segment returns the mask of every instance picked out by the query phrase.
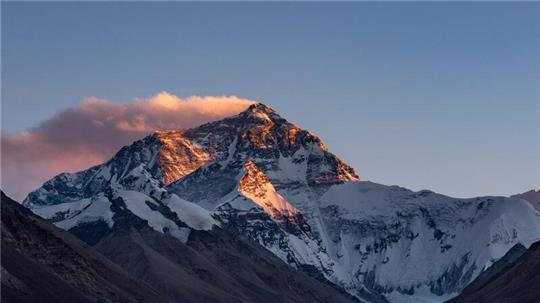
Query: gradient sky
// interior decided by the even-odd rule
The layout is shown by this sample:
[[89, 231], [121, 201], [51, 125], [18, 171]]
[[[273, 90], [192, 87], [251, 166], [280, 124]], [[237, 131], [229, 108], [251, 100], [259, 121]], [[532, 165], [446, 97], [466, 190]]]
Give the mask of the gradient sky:
[[23, 131], [50, 117], [57, 111], [76, 106], [83, 99], [91, 96], [124, 102], [166, 91], [182, 97], [194, 95], [233, 95], [267, 103], [291, 121], [319, 135], [332, 151], [354, 167], [363, 179], [388, 184], [397, 184], [416, 190], [425, 188], [458, 197], [481, 195], [507, 195], [540, 187], [540, 3], [117, 3], [2, 3], [2, 131]]

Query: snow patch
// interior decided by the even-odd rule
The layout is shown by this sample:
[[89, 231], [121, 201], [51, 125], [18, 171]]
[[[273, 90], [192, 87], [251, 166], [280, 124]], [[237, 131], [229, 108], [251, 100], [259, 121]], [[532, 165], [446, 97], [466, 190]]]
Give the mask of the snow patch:
[[142, 193], [134, 191], [128, 191], [122, 190], [117, 193], [118, 196], [123, 198], [127, 209], [140, 218], [147, 220], [149, 226], [156, 230], [156, 231], [169, 234], [185, 243], [189, 234], [186, 228], [180, 227], [173, 221], [166, 218], [159, 212], [151, 209], [147, 202], [157, 205], [157, 202], [152, 198]]
[[32, 209], [34, 213], [43, 218], [48, 219], [54, 218], [56, 216], [63, 215], [65, 219], [72, 217], [80, 212], [91, 203], [91, 199], [87, 198], [88, 199], [83, 199], [78, 201], [63, 203], [54, 205], [38, 206]]
[[161, 201], [170, 208], [174, 212], [178, 215], [179, 219], [194, 229], [199, 230], [211, 230], [214, 225], [220, 225], [214, 219], [209, 211], [196, 204], [192, 203], [180, 198], [176, 195], [173, 194], [170, 198]]
[[114, 223], [113, 218], [114, 213], [110, 209], [111, 204], [107, 197], [102, 194], [100, 194], [91, 199], [90, 203], [83, 211], [76, 215], [66, 220], [60, 221], [55, 223], [56, 226], [63, 229], [68, 230], [82, 223], [97, 222], [95, 221], [103, 220], [111, 229]]

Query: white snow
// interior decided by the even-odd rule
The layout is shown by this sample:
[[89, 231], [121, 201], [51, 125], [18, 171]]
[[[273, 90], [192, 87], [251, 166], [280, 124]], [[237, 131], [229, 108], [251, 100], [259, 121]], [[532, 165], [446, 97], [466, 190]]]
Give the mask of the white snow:
[[[472, 199], [456, 199], [427, 191], [415, 192], [396, 186], [388, 186], [362, 181], [352, 181], [332, 186], [322, 195], [310, 192], [306, 186], [301, 190], [292, 190], [280, 187], [279, 194], [270, 182], [259, 184], [259, 190], [265, 193], [239, 191], [245, 198], [229, 194], [225, 196], [233, 208], [244, 211], [258, 206], [270, 214], [273, 207], [282, 205], [306, 216], [315, 236], [304, 234], [299, 236], [288, 234], [286, 245], [300, 263], [309, 264], [321, 269], [328, 279], [354, 293], [363, 282], [361, 273], [375, 272], [375, 282], [383, 287], [407, 289], [414, 289], [414, 295], [403, 294], [396, 291], [384, 294], [392, 302], [442, 302], [456, 295], [456, 291], [439, 296], [431, 292], [429, 286], [453, 267], [458, 266], [465, 257], [469, 260], [460, 275], [465, 275], [465, 271], [472, 271], [471, 280], [503, 255], [517, 242], [527, 246], [540, 239], [540, 214], [529, 204], [523, 201], [499, 197], [484, 197]], [[286, 262], [289, 256], [282, 246], [270, 244], [266, 247]], [[384, 240], [385, 244], [375, 252], [374, 246]], [[328, 213], [328, 209], [335, 209], [336, 213]], [[397, 240], [386, 240], [394, 235]], [[279, 178], [281, 170], [274, 176]], [[291, 179], [284, 173], [286, 181]], [[440, 234], [436, 238], [436, 229]]]
[[246, 163], [244, 169], [245, 173], [241, 180], [237, 190], [244, 196], [252, 200], [256, 204], [264, 209], [267, 213], [273, 217], [280, 215], [293, 215], [297, 213], [297, 210], [276, 191], [272, 183], [268, 179], [268, 178], [257, 166], [257, 165], [250, 161], [251, 162]]
[[180, 220], [184, 222], [189, 226], [197, 230], [211, 230], [214, 225], [218, 225], [218, 222], [216, 222], [209, 211], [196, 204], [192, 203], [180, 198], [176, 195], [173, 194], [170, 198], [163, 200], [163, 203], [168, 206], [171, 210], [177, 214]]
[[230, 145], [229, 145], [227, 154], [227, 158], [224, 162], [224, 163], [223, 167], [227, 166], [225, 165], [233, 161], [235, 152], [236, 150], [236, 146], [238, 141], [238, 137], [236, 135], [233, 140]]
[[302, 147], [297, 151], [290, 157], [284, 157], [282, 154], [278, 160], [278, 166], [276, 170], [272, 170], [267, 172], [268, 177], [272, 180], [279, 180], [280, 183], [293, 182], [298, 181], [306, 184], [307, 160], [301, 161], [293, 161], [295, 160], [306, 159], [308, 156], [308, 151], [306, 151], [304, 147]]
[[[358, 270], [365, 271], [375, 270], [377, 283], [389, 287], [407, 289], [419, 285], [426, 286], [443, 275], [453, 266], [459, 266], [460, 261], [467, 255], [470, 261], [463, 270], [473, 270], [473, 279], [483, 269], [501, 257], [517, 242], [527, 246], [540, 239], [540, 215], [527, 203], [500, 197], [485, 197], [477, 199], [455, 199], [429, 192], [416, 193], [397, 187], [389, 187], [367, 182], [349, 182], [344, 184], [334, 186], [321, 197], [321, 207], [337, 207], [339, 217], [335, 218], [345, 224], [353, 224], [340, 232], [340, 239], [338, 243], [326, 242], [329, 250], [341, 256], [335, 259], [340, 272], [354, 273]], [[366, 248], [370, 244], [372, 251], [374, 243], [394, 233], [400, 236], [397, 242], [387, 242], [386, 247], [377, 253], [368, 253]], [[420, 295], [421, 291], [415, 293], [411, 300], [421, 302], [441, 302], [445, 298], [434, 295]], [[429, 221], [422, 209], [433, 217], [436, 228], [443, 233], [440, 240], [434, 237], [435, 228], [427, 225]], [[397, 293], [388, 297], [393, 302], [402, 302]], [[414, 235], [414, 240], [406, 237], [407, 233]], [[355, 277], [349, 274], [348, 281], [354, 281]], [[358, 252], [367, 253], [367, 257], [362, 257]], [[478, 268], [471, 267], [474, 262]], [[360, 245], [355, 249], [355, 242]]]
[[102, 194], [100, 194], [91, 199], [90, 203], [83, 211], [76, 215], [66, 220], [60, 221], [55, 223], [56, 226], [63, 229], [68, 230], [73, 227], [77, 226], [78, 224], [97, 221], [102, 220], [107, 223], [108, 227], [113, 227], [113, 213], [110, 209], [110, 201]]
[[81, 211], [91, 203], [91, 199], [87, 198], [88, 199], [83, 199], [78, 201], [63, 203], [54, 205], [38, 206], [32, 209], [33, 212], [43, 218], [48, 219], [52, 218], [59, 213], [61, 214], [63, 213], [66, 219], [71, 217], [77, 214]]
[[162, 232], [166, 232], [184, 242], [187, 241], [186, 228], [179, 227], [175, 222], [164, 217], [160, 212], [152, 210], [147, 204], [146, 202], [152, 203], [157, 206], [157, 202], [152, 198], [142, 193], [134, 191], [128, 191], [122, 190], [117, 193], [119, 197], [122, 197], [126, 205], [127, 209], [131, 211], [135, 215], [143, 219], [147, 220], [150, 227], [157, 231]]
[[270, 122], [272, 121], [267, 114], [262, 112], [257, 111], [250, 114], [252, 115], [252, 116], [263, 121]]

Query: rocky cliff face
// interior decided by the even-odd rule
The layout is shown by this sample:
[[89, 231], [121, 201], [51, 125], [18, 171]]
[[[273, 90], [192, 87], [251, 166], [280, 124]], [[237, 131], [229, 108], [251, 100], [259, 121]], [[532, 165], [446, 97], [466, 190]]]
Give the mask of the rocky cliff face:
[[191, 232], [215, 229], [234, 230], [254, 239], [287, 263], [312, 275], [340, 286], [353, 295], [371, 302], [441, 301], [457, 294], [485, 268], [489, 266], [517, 243], [527, 246], [540, 238], [540, 215], [525, 201], [499, 197], [482, 197], [470, 199], [455, 199], [427, 191], [413, 192], [403, 188], [360, 181], [354, 170], [329, 151], [319, 138], [284, 119], [272, 109], [262, 104], [254, 104], [238, 115], [191, 129], [153, 134], [124, 148], [107, 163], [82, 172], [57, 176], [29, 195], [25, 202], [35, 212], [53, 221], [62, 228], [79, 231], [96, 230], [96, 222], [101, 222], [102, 236], [116, 224], [116, 214], [127, 211], [147, 221], [152, 228], [187, 242]]

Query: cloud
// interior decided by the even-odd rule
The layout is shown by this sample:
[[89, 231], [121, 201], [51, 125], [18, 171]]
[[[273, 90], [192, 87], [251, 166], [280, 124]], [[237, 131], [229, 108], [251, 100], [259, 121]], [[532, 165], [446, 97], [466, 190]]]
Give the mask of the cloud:
[[77, 107], [64, 110], [54, 116], [23, 133], [12, 134], [3, 131], [1, 135], [2, 189], [17, 199], [22, 200], [31, 191], [56, 174], [63, 172], [74, 172], [104, 162], [123, 146], [156, 130], [173, 130], [192, 127], [239, 113], [254, 102], [236, 97], [191, 97], [183, 99], [169, 93], [163, 92], [148, 99], [136, 99], [130, 103], [115, 103], [105, 99], [91, 98], [83, 100]]

